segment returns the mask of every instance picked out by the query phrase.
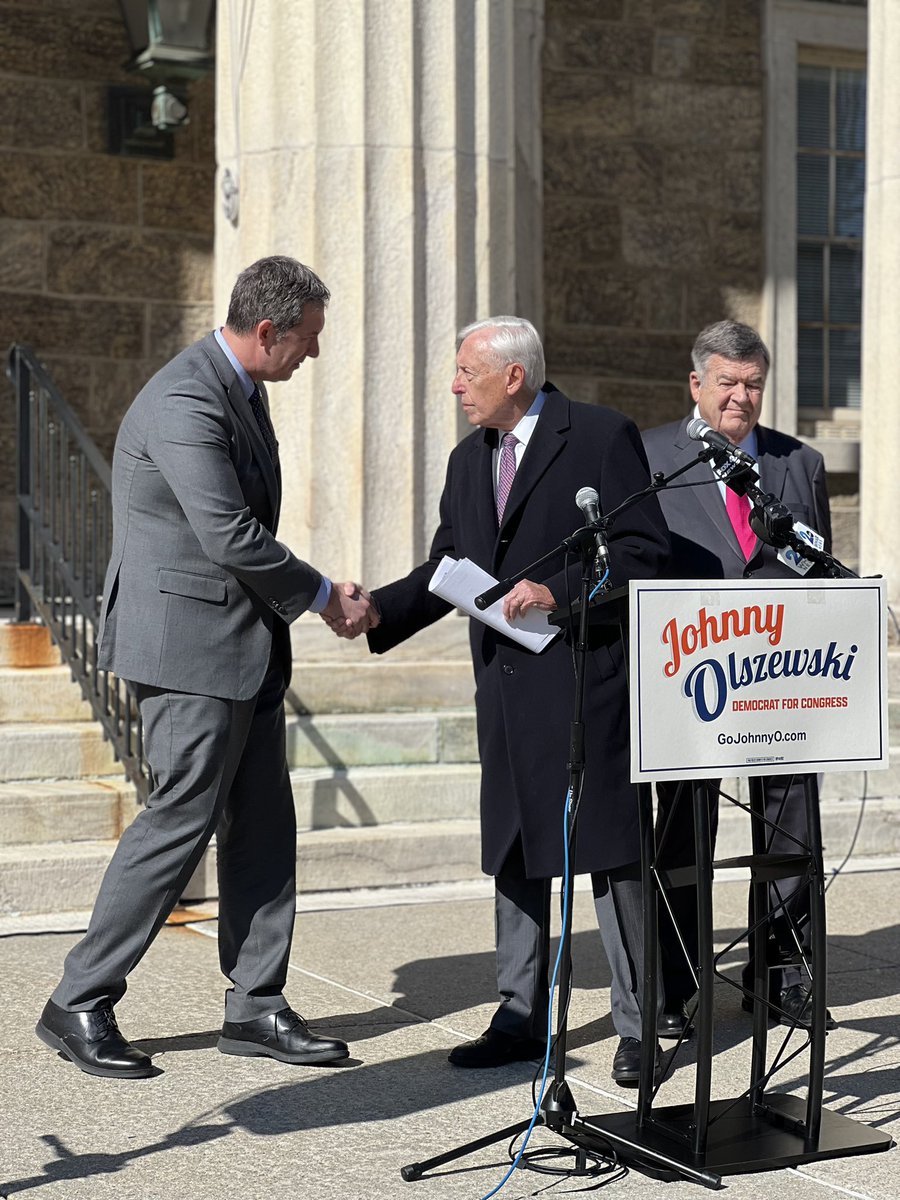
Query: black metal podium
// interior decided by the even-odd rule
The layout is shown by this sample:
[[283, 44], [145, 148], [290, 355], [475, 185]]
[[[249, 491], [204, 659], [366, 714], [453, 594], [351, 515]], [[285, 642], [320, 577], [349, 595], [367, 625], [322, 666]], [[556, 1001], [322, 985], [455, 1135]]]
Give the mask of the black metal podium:
[[[820, 1159], [887, 1150], [894, 1144], [890, 1136], [822, 1107], [826, 1030], [826, 930], [821, 835], [818, 801], [810, 776], [804, 778], [808, 836], [789, 854], [772, 854], [768, 848], [778, 824], [765, 816], [762, 778], [749, 778], [749, 804], [743, 804], [705, 782], [685, 783], [670, 819], [693, 819], [696, 868], [666, 869], [665, 828], [658, 833], [654, 826], [652, 784], [638, 784], [644, 896], [644, 1026], [637, 1111], [576, 1117], [559, 1131], [576, 1145], [592, 1148], [611, 1143], [620, 1158], [636, 1167], [671, 1173], [716, 1188], [722, 1176], [781, 1168]], [[674, 922], [670, 897], [673, 888], [696, 887], [696, 962], [690, 963], [698, 989], [690, 1011], [697, 1037], [694, 1103], [664, 1106], [656, 1102], [673, 1061], [660, 1081], [654, 1078], [658, 984], [658, 918], [662, 908]], [[717, 979], [744, 995], [744, 989], [719, 970], [721, 958], [747, 935], [751, 942], [753, 975], [753, 1027], [747, 1087], [732, 1099], [711, 1099], [713, 1076], [713, 987]], [[768, 962], [766, 932], [776, 911], [792, 926], [796, 953], [810, 977], [811, 1010], [809, 1022], [777, 1027], [783, 1043], [768, 1062], [769, 1012], [784, 1016], [769, 996], [768, 971], [778, 964]], [[714, 945], [712, 887], [716, 871], [736, 867], [749, 868], [752, 891], [752, 925], [717, 955]], [[709, 806], [722, 795], [750, 817], [751, 854], [715, 862], [712, 853]], [[809, 950], [788, 905], [780, 901], [777, 880], [801, 876], [808, 891]], [[595, 621], [618, 623], [627, 646], [627, 589], [620, 589], [598, 603]], [[795, 1073], [807, 1055], [806, 1099], [771, 1091], [770, 1084], [789, 1063]], [[683, 949], [695, 941], [675, 926]], [[684, 1041], [679, 1039], [672, 1057], [676, 1061]]]

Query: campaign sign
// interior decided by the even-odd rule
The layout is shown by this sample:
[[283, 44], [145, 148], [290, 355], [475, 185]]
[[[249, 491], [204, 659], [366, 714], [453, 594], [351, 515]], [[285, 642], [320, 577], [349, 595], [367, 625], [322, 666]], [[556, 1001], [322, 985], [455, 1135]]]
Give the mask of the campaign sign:
[[885, 584], [883, 580], [755, 580], [630, 582], [631, 781], [699, 778], [883, 768], [888, 766], [887, 646]]

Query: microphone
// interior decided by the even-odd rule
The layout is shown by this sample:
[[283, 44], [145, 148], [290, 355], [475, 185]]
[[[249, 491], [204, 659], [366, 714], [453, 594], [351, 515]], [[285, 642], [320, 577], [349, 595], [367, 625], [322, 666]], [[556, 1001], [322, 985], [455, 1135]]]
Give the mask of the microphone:
[[725, 454], [734, 461], [747, 465], [756, 465], [753, 457], [732, 444], [726, 436], [712, 429], [705, 420], [700, 417], [695, 417], [687, 424], [687, 433], [692, 440], [705, 442], [709, 446], [718, 452]]
[[[600, 520], [599, 497], [597, 490], [589, 485], [579, 489], [575, 497], [576, 504], [584, 514], [586, 525], [594, 525]], [[609, 550], [605, 532], [598, 528], [595, 532], [596, 546], [595, 571], [598, 577], [602, 574], [601, 565], [604, 571], [609, 567]]]

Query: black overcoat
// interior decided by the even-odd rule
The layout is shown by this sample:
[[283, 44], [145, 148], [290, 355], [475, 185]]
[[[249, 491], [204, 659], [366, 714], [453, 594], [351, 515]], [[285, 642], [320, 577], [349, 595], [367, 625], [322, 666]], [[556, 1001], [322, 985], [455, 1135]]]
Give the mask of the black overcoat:
[[[632, 422], [614, 410], [573, 402], [547, 383], [545, 402], [517, 472], [499, 530], [495, 511], [492, 462], [498, 431], [481, 429], [466, 437], [450, 454], [438, 528], [427, 560], [404, 578], [374, 592], [383, 623], [369, 634], [370, 649], [380, 654], [452, 610], [448, 604], [427, 591], [431, 577], [441, 557], [468, 558], [498, 578], [514, 574], [557, 545], [584, 521], [574, 496], [583, 485], [596, 487], [604, 514], [650, 481], [639, 433]], [[517, 833], [521, 833], [528, 877], [549, 877], [561, 874], [569, 738], [574, 699], [572, 646], [561, 637], [538, 656], [474, 620], [469, 625], [475, 676], [478, 738], [481, 763], [482, 867], [490, 875], [498, 872]], [[639, 858], [636, 790], [629, 780], [629, 734], [627, 684], [622, 647], [611, 632], [592, 631], [585, 685], [586, 770], [578, 826], [576, 868], [579, 872], [611, 869]], [[651, 496], [615, 521], [609, 537], [612, 585], [659, 574], [668, 552], [668, 537], [656, 499]], [[557, 562], [534, 581], [547, 584], [559, 605], [567, 604], [566, 573]], [[579, 567], [568, 572], [572, 598], [578, 596]]]

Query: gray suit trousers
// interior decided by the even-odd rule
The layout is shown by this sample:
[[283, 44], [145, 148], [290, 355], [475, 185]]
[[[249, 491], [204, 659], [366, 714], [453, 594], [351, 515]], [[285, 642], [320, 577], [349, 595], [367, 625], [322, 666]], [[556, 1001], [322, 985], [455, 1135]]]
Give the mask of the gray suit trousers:
[[[548, 1026], [548, 983], [551, 880], [526, 878], [520, 838], [516, 840], [495, 883], [495, 907], [498, 989], [502, 1001], [490, 1025], [510, 1035], [545, 1039]], [[611, 1011], [613, 1026], [619, 1037], [641, 1038], [641, 988], [643, 972], [643, 923], [642, 892], [639, 863], [611, 871], [592, 873], [595, 905], [602, 939], [611, 971]]]
[[145, 748], [154, 786], [146, 806], [122, 836], [103, 879], [86, 936], [67, 955], [63, 977], [51, 999], [69, 1011], [90, 1010], [107, 1001], [115, 1004], [125, 992], [127, 975], [136, 967], [181, 895], [211, 837], [216, 831], [220, 905], [219, 948], [221, 970], [233, 985], [226, 994], [225, 1017], [233, 1022], [255, 1019], [286, 1007], [283, 993], [295, 913], [296, 822], [285, 756], [284, 679], [282, 668], [271, 660], [261, 690], [254, 700], [234, 701], [137, 685]]

